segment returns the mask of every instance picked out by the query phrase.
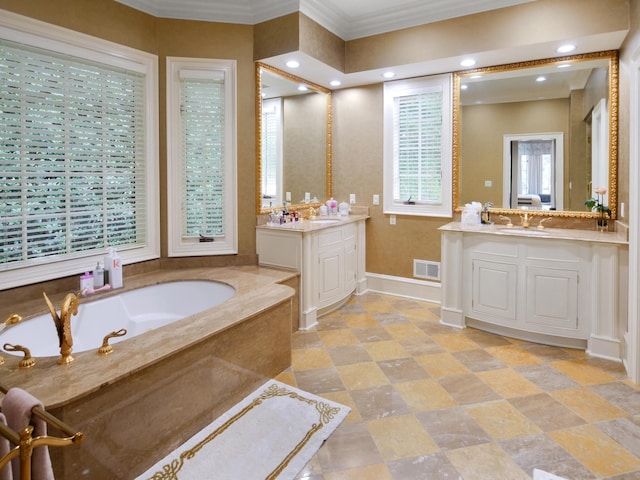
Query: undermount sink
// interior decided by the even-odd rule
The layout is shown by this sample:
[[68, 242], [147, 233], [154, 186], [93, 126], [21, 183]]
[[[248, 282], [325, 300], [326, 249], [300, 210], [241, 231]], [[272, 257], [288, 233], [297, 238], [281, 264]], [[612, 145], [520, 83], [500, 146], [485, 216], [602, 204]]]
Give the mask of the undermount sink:
[[514, 227], [510, 228], [506, 227], [505, 228], [501, 228], [497, 230], [496, 229], [497, 233], [501, 233], [506, 234], [510, 233], [527, 235], [536, 236], [548, 236], [549, 232], [539, 229], [535, 229], [519, 227]]
[[339, 219], [312, 219], [311, 218], [310, 223], [317, 225], [321, 225], [337, 223], [341, 222], [341, 220]]

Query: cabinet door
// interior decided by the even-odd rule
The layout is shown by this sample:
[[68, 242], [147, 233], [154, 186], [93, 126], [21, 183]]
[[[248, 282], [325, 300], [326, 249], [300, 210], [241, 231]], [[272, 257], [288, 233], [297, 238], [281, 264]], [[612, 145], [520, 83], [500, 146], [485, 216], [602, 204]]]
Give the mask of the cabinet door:
[[578, 271], [574, 269], [537, 267], [538, 266], [527, 266], [526, 275], [526, 290], [527, 294], [526, 309], [526, 322], [531, 326], [557, 327], [561, 329], [573, 331], [578, 330]]
[[318, 253], [319, 268], [318, 275], [319, 288], [318, 289], [318, 307], [320, 308], [330, 304], [342, 294], [344, 287], [345, 270], [344, 269], [344, 249], [343, 245], [338, 245], [334, 247], [324, 249]]
[[483, 260], [475, 258], [472, 262], [472, 303], [471, 308], [478, 319], [488, 318], [506, 325], [513, 324], [516, 320], [517, 265], [510, 263], [505, 263]]
[[344, 250], [345, 248], [345, 292], [351, 292], [356, 288], [357, 282], [357, 246], [355, 238], [345, 241]]

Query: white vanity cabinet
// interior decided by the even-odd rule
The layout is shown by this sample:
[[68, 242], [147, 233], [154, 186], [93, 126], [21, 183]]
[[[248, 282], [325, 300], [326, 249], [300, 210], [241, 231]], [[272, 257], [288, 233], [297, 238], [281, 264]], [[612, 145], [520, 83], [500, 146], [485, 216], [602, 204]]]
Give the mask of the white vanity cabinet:
[[471, 326], [496, 333], [547, 344], [584, 348], [593, 355], [620, 360], [621, 356], [621, 328], [623, 313], [620, 308], [626, 301], [623, 288], [618, 288], [620, 281], [620, 257], [626, 254], [627, 240], [614, 233], [556, 229], [535, 230], [509, 229], [494, 226], [464, 227], [457, 222], [442, 226], [442, 323], [461, 328]]
[[307, 221], [279, 226], [257, 226], [257, 251], [259, 258], [259, 264], [294, 269], [300, 272], [300, 329], [308, 329], [316, 325], [318, 317], [339, 307], [355, 292], [360, 293], [366, 291], [365, 264], [365, 225], [366, 215], [354, 215], [346, 217], [333, 217], [316, 221]]

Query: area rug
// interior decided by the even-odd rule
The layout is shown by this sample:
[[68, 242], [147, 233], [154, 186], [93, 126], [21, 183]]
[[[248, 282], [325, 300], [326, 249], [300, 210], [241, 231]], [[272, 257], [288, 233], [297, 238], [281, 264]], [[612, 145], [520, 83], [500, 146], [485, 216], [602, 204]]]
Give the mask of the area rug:
[[274, 380], [270, 380], [162, 460], [142, 474], [136, 480], [234, 480], [293, 479], [312, 457], [322, 444], [344, 419], [350, 411], [348, 407], [319, 397]]

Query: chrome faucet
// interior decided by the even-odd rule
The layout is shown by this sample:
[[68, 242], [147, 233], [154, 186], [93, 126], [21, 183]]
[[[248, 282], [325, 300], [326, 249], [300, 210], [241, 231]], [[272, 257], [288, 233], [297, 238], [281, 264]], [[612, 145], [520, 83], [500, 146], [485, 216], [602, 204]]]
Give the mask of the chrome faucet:
[[77, 315], [80, 301], [80, 294], [69, 293], [64, 297], [59, 316], [45, 292], [43, 292], [44, 297], [55, 324], [58, 336], [61, 356], [57, 364], [67, 364], [72, 362], [75, 358], [71, 355], [73, 342], [71, 328], [71, 315]]

